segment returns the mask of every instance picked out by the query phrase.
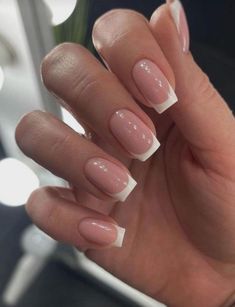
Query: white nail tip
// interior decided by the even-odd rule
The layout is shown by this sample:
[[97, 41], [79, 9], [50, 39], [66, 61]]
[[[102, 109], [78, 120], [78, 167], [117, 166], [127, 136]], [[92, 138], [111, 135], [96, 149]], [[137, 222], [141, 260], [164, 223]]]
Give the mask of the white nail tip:
[[170, 8], [172, 17], [176, 25], [178, 32], [180, 32], [180, 12], [182, 8], [181, 2], [179, 0], [175, 0], [170, 3]]
[[120, 227], [116, 225], [115, 226], [117, 230], [117, 237], [115, 241], [112, 245], [112, 246], [121, 247], [122, 247], [125, 234], [125, 230], [126, 232], [125, 228]]
[[160, 114], [167, 110], [169, 108], [173, 105], [178, 101], [178, 99], [173, 89], [170, 86], [170, 91], [168, 99], [163, 103], [159, 104], [153, 106], [156, 111]]
[[111, 195], [111, 196], [120, 201], [124, 202], [133, 190], [137, 184], [137, 183], [132, 177], [128, 175], [128, 183], [125, 189], [122, 191], [113, 195]]
[[137, 154], [133, 154], [137, 159], [144, 162], [145, 161], [149, 158], [157, 151], [160, 146], [160, 142], [157, 139], [154, 134], [152, 134], [153, 140], [152, 146], [150, 147], [148, 151], [142, 154], [136, 155]]

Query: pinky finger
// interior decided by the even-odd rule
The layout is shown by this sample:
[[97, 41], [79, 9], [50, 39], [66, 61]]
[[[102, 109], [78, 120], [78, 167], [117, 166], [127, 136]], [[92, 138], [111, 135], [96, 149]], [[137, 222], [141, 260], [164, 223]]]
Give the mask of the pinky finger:
[[50, 187], [43, 187], [32, 193], [26, 206], [26, 210], [36, 225], [56, 240], [64, 242], [73, 245], [83, 252], [89, 249], [102, 249], [116, 246], [117, 247], [121, 247], [124, 239], [125, 229], [118, 226], [116, 222], [110, 217], [101, 214], [88, 208], [78, 205], [75, 200], [72, 191], [64, 188]]

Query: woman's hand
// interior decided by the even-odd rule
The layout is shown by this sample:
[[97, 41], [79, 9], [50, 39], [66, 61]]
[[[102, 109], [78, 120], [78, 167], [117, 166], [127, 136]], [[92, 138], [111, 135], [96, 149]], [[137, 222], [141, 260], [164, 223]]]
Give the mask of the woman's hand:
[[[42, 73], [45, 84], [75, 116], [83, 124], [91, 139], [80, 136], [51, 115], [38, 111], [25, 116], [17, 127], [16, 138], [21, 149], [29, 156], [55, 174], [70, 182], [72, 189], [47, 187], [35, 191], [28, 201], [27, 210], [35, 223], [54, 238], [74, 245], [103, 267], [122, 280], [170, 306], [212, 307], [223, 306], [235, 290], [235, 122], [231, 111], [204, 74], [196, 64], [188, 50], [188, 34], [182, 11], [179, 19], [171, 17], [169, 6], [163, 5], [153, 14], [150, 23], [137, 12], [126, 10], [114, 10], [101, 17], [95, 24], [93, 36], [95, 46], [109, 68], [109, 72], [83, 47], [73, 44], [63, 44], [53, 50], [43, 62]], [[122, 248], [113, 247], [122, 245], [124, 227], [126, 231]], [[179, 36], [174, 21], [180, 21], [178, 25]], [[165, 112], [159, 116], [156, 111]], [[156, 136], [161, 144], [160, 149]], [[139, 184], [134, 188], [135, 181]]]

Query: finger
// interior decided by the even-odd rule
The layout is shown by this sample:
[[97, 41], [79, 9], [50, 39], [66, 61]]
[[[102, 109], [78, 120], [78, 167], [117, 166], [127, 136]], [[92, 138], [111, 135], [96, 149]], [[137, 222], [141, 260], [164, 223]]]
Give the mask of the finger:
[[[124, 239], [125, 229], [118, 226], [116, 222], [111, 218], [96, 212], [90, 209], [79, 206], [76, 202], [72, 200], [72, 191], [62, 188], [48, 187], [44, 187], [33, 192], [28, 201], [26, 207], [28, 213], [36, 225], [56, 240], [71, 244], [75, 246], [80, 250], [84, 251], [88, 249], [101, 249], [114, 246], [121, 247]], [[65, 197], [65, 194], [71, 194], [71, 197]]]
[[[187, 40], [187, 29], [185, 29], [186, 22], [179, 1], [173, 1], [174, 5], [169, 7], [164, 5], [158, 9], [153, 15], [151, 19], [151, 25], [153, 33], [160, 46], [167, 58], [174, 72], [176, 80], [176, 91], [179, 101], [169, 112], [174, 121], [190, 145], [191, 150], [195, 159], [208, 168], [219, 169], [223, 173], [228, 171], [234, 163], [235, 141], [235, 122], [231, 111], [223, 99], [215, 89], [207, 77], [201, 70], [187, 51], [188, 42], [184, 42]], [[175, 26], [174, 20], [181, 22]], [[172, 18], [172, 16], [180, 16], [180, 18]], [[226, 154], [226, 159], [221, 158]], [[174, 11], [170, 11], [173, 7]]]
[[136, 183], [126, 168], [117, 160], [108, 155], [97, 146], [91, 142], [80, 136], [70, 128], [60, 121], [51, 115], [40, 111], [36, 111], [25, 116], [18, 125], [16, 132], [16, 139], [19, 146], [25, 154], [33, 159], [56, 175], [63, 178], [75, 186], [80, 187], [91, 193], [99, 199], [108, 200], [114, 199], [124, 201], [135, 187]]
[[151, 120], [141, 109], [112, 73], [108, 72], [86, 49], [81, 46], [74, 44], [63, 44], [53, 50], [44, 60], [42, 66], [42, 74], [44, 82], [47, 88], [66, 103], [68, 107], [77, 117], [83, 121], [100, 137], [110, 144], [123, 155], [145, 161], [157, 150], [160, 145], [155, 136], [155, 129]]
[[77, 202], [79, 202], [79, 205], [89, 208], [95, 211], [105, 215], [110, 215], [112, 211], [116, 205], [114, 202], [114, 204], [110, 204], [110, 202], [107, 206], [107, 202], [101, 200], [97, 198], [85, 190], [83, 189], [79, 189], [75, 188], [74, 190], [73, 188], [73, 193], [75, 194]]
[[129, 10], [114, 10], [107, 13], [97, 20], [94, 27], [93, 34], [93, 41], [96, 48], [109, 67], [119, 78], [137, 100], [149, 106], [152, 106], [157, 112], [162, 113], [176, 102], [177, 98], [173, 89], [175, 85], [174, 75], [172, 70], [158, 44], [152, 34], [150, 29], [149, 24], [145, 18], [137, 12]]

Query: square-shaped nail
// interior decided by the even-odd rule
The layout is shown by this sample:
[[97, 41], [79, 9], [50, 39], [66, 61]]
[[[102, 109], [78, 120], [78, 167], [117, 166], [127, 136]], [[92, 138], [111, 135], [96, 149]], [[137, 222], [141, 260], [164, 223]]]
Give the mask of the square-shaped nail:
[[85, 166], [85, 174], [89, 181], [93, 184], [104, 193], [120, 201], [125, 201], [126, 199], [135, 187], [137, 183], [130, 175], [127, 170], [108, 160], [101, 158], [93, 158], [88, 160]]
[[142, 161], [145, 161], [156, 152], [160, 145], [159, 141], [157, 139], [151, 130], [137, 115], [130, 111], [125, 109], [122, 109], [114, 113], [110, 120], [110, 127], [111, 131], [114, 136], [123, 147], [134, 157]]
[[80, 222], [79, 227], [79, 231], [80, 233], [86, 240], [99, 245], [102, 246], [109, 246], [122, 247], [123, 242], [125, 234], [125, 229], [115, 224], [110, 223], [110, 222], [89, 218], [85, 218]]
[[158, 113], [162, 113], [178, 101], [177, 97], [173, 89], [168, 81], [165, 76], [155, 63], [147, 59], [145, 59], [140, 61], [134, 66], [133, 71], [133, 78], [138, 88], [142, 94], [149, 103]]

